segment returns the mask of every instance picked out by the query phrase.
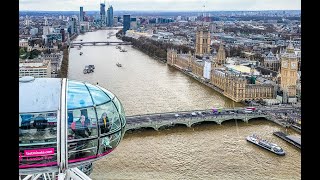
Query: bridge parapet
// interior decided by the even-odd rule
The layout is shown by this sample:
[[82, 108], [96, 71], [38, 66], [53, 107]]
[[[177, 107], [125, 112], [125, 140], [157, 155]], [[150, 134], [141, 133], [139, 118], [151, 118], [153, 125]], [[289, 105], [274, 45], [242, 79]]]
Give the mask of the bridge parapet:
[[144, 128], [152, 128], [156, 130], [163, 127], [168, 126], [173, 126], [178, 124], [182, 124], [188, 126], [186, 127], [190, 127], [193, 125], [197, 123], [206, 122], [214, 122], [220, 125], [225, 121], [236, 119], [243, 120], [241, 121], [247, 122], [251, 119], [258, 118], [264, 118], [269, 119], [269, 115], [259, 114], [246, 114], [242, 115], [226, 115], [207, 117], [201, 117], [181, 118], [174, 118], [165, 120], [161, 120], [155, 121], [149, 120], [149, 122], [145, 122], [127, 123], [126, 130], [130, 130]]

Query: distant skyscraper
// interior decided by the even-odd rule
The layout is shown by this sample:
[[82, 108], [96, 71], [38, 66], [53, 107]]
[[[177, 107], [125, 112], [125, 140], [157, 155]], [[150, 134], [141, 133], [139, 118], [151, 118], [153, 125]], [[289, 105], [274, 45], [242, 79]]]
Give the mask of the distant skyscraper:
[[33, 37], [34, 36], [38, 33], [38, 28], [33, 28], [31, 30], [30, 28], [30, 33]]
[[45, 26], [48, 26], [48, 22], [46, 17], [44, 17], [45, 22], [44, 23]]
[[105, 26], [106, 24], [106, 18], [105, 7], [105, 3], [101, 3], [100, 6], [100, 20], [101, 26]]
[[65, 40], [65, 31], [63, 27], [62, 29], [61, 27], [60, 32], [62, 36], [62, 42], [66, 41]]
[[50, 33], [50, 27], [48, 26], [43, 26], [43, 35], [51, 34]]
[[131, 18], [130, 23], [130, 29], [135, 30], [137, 29], [137, 19], [135, 18]]
[[123, 15], [123, 33], [125, 34], [128, 29], [129, 31], [130, 27], [130, 22], [131, 20], [130, 15]]
[[26, 19], [25, 21], [25, 25], [27, 26], [31, 26], [30, 25], [31, 20], [30, 19]]
[[114, 17], [113, 20], [113, 25], [115, 26], [118, 22], [118, 17]]
[[112, 27], [113, 25], [113, 8], [114, 7], [110, 6], [107, 11], [107, 25], [108, 27]]
[[68, 31], [71, 35], [75, 33], [77, 33], [77, 27], [76, 18], [72, 17], [70, 21], [69, 20], [69, 25], [70, 29]]
[[81, 22], [84, 20], [83, 7], [80, 7], [80, 11], [79, 20]]

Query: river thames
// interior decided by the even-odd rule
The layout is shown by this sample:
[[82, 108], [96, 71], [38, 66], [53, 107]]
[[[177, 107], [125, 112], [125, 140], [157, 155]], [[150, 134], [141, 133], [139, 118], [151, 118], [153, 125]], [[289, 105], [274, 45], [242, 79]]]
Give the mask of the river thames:
[[[273, 135], [273, 131], [286, 130], [271, 122], [264, 120], [250, 120], [248, 124], [241, 121], [228, 121], [218, 125], [214, 123], [205, 123], [189, 128], [180, 126], [160, 131], [148, 130], [125, 134], [124, 138], [116, 149], [107, 157], [94, 163], [93, 173], [89, 176], [93, 179], [106, 179], [110, 180], [125, 179], [210, 179], [301, 179], [301, 154], [299, 150]], [[80, 51], [76, 48], [70, 48], [68, 78], [78, 80], [85, 81], [102, 86], [114, 93], [121, 101], [125, 109], [126, 115], [131, 115], [200, 109], [208, 109], [214, 107], [224, 107], [243, 106], [238, 103], [234, 103], [213, 90], [165, 64], [153, 59], [130, 46], [123, 46], [128, 52], [121, 52], [114, 46], [83, 46]], [[281, 157], [247, 142], [245, 138], [252, 133], [256, 133], [266, 139], [279, 145], [286, 151], [286, 155]], [[77, 37], [76, 41], [120, 41], [115, 36], [116, 30], [103, 30], [84, 34]], [[84, 65], [95, 64], [95, 72], [90, 74], [83, 74]], [[288, 129], [287, 134], [301, 136]], [[123, 67], [118, 67], [115, 63], [121, 63]], [[80, 57], [79, 52], [84, 52]]]

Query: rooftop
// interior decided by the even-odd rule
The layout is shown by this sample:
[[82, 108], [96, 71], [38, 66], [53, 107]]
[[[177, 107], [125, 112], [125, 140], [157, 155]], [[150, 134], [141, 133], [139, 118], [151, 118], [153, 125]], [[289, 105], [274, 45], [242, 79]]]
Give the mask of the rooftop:
[[[245, 73], [250, 74], [251, 72], [250, 73], [251, 68], [248, 67], [243, 65], [237, 65], [229, 64], [224, 65], [230, 70], [235, 71], [239, 73]], [[256, 70], [254, 70], [254, 75], [259, 75], [259, 72]]]
[[23, 60], [19, 61], [19, 69], [22, 68], [22, 69], [25, 68], [47, 68], [50, 62], [50, 60], [34, 59], [36, 60]]

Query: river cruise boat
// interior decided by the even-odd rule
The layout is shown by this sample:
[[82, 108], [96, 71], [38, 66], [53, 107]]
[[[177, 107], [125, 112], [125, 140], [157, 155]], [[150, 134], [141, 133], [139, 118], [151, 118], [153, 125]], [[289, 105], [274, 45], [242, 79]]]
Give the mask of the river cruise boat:
[[119, 63], [115, 64], [119, 67], [121, 67], [123, 66]]
[[263, 139], [260, 137], [254, 134], [253, 134], [249, 136], [247, 136], [246, 140], [256, 145], [261, 147], [274, 153], [281, 156], [285, 155], [285, 151], [280, 147], [276, 144], [266, 141], [268, 140]]
[[94, 72], [94, 67], [93, 69], [92, 65], [88, 65], [87, 67], [86, 65], [83, 71], [84, 74], [86, 74]]

